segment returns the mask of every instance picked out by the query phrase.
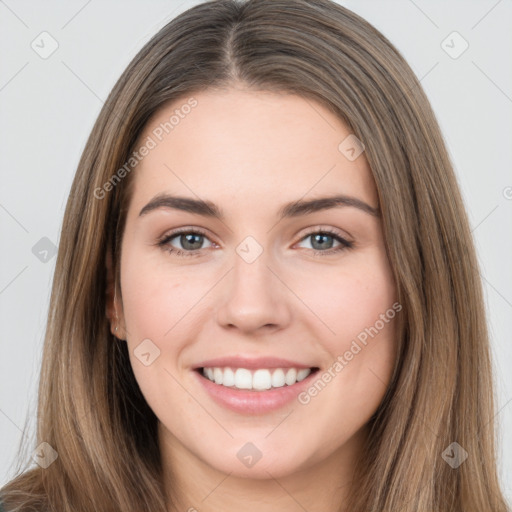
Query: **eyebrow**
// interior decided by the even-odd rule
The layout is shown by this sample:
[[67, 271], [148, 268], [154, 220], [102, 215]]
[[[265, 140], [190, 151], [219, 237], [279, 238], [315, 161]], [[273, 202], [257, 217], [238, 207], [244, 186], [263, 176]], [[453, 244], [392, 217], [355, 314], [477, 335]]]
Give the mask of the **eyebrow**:
[[[380, 217], [380, 210], [355, 197], [343, 195], [337, 195], [335, 196], [325, 197], [308, 200], [299, 200], [286, 204], [278, 211], [279, 219], [290, 218], [314, 213], [320, 211], [337, 207], [351, 207], [356, 208], [374, 217]], [[140, 211], [139, 217], [143, 216], [152, 211], [162, 208], [166, 208], [179, 210], [203, 216], [224, 220], [225, 216], [220, 208], [210, 201], [171, 195], [164, 193], [156, 196], [147, 203]]]

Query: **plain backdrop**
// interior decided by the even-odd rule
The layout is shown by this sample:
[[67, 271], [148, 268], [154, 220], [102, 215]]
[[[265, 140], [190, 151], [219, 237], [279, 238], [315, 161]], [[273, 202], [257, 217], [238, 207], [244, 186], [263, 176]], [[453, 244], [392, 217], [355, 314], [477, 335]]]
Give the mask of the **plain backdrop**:
[[[55, 260], [53, 248], [57, 246], [65, 203], [81, 152], [103, 103], [120, 74], [143, 44], [172, 18], [200, 1], [111, 1], [28, 1], [0, 0], [0, 124], [0, 215], [1, 237], [0, 266], [0, 486], [12, 478], [15, 453], [22, 437], [34, 438], [36, 395], [47, 311]], [[369, 21], [395, 44], [418, 76], [434, 108], [452, 158], [468, 212], [480, 262], [491, 336], [497, 388], [497, 418], [499, 426], [500, 476], [509, 500], [512, 494], [512, 210], [512, 1], [355, 0], [339, 2]], [[40, 55], [57, 44], [52, 55]]]

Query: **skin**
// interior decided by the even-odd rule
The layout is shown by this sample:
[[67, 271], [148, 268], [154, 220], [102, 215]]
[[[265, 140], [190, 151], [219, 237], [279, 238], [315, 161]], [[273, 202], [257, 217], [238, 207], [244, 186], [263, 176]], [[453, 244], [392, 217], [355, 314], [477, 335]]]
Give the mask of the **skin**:
[[[396, 290], [386, 251], [380, 219], [353, 207], [338, 207], [279, 221], [277, 211], [285, 203], [344, 193], [378, 208], [377, 191], [364, 153], [352, 162], [337, 147], [351, 133], [341, 120], [320, 104], [295, 95], [253, 91], [238, 85], [226, 90], [208, 90], [194, 95], [199, 104], [133, 170], [134, 187], [122, 243], [120, 296], [109, 310], [114, 334], [128, 343], [133, 371], [146, 400], [159, 419], [159, 436], [166, 484], [180, 504], [173, 510], [318, 511], [337, 510], [346, 498], [356, 464], [367, 439], [367, 423], [383, 398], [396, 354], [394, 321], [389, 321], [320, 393], [304, 405], [297, 401], [269, 414], [246, 415], [230, 411], [212, 401], [191, 370], [202, 360], [228, 355], [273, 356], [296, 360], [326, 370], [349, 349], [356, 336], [377, 321], [396, 300]], [[139, 212], [155, 196], [161, 192], [212, 201], [226, 213], [224, 221], [163, 207], [139, 217]], [[201, 228], [207, 232], [197, 256], [182, 258], [156, 245], [158, 240], [180, 227]], [[355, 246], [326, 256], [314, 243], [320, 228], [330, 228]], [[161, 108], [146, 126], [140, 142], [185, 103], [187, 98]], [[234, 249], [249, 235], [263, 247], [263, 253], [250, 265]], [[160, 356], [146, 367], [133, 353], [144, 338], [160, 349]], [[249, 441], [261, 451], [262, 458], [250, 469], [240, 462], [236, 453]], [[166, 245], [186, 251], [178, 235]], [[340, 246], [336, 239], [327, 238], [328, 249]]]

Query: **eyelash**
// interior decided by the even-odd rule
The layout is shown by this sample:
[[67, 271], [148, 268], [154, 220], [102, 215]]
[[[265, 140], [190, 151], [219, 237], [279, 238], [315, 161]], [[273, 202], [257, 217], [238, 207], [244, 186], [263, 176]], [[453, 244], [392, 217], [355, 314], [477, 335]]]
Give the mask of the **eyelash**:
[[[208, 238], [205, 232], [198, 228], [191, 229], [189, 228], [182, 228], [184, 229], [174, 231], [158, 240], [156, 245], [171, 254], [174, 254], [179, 257], [190, 257], [199, 256], [200, 249], [189, 251], [182, 251], [184, 250], [174, 248], [168, 245], [172, 239], [181, 234], [196, 234]], [[353, 248], [354, 244], [339, 236], [334, 230], [328, 229], [318, 229], [305, 234], [300, 241], [301, 241], [315, 234], [330, 235], [341, 244], [338, 247], [323, 251], [313, 249], [309, 249], [317, 255], [329, 255]]]

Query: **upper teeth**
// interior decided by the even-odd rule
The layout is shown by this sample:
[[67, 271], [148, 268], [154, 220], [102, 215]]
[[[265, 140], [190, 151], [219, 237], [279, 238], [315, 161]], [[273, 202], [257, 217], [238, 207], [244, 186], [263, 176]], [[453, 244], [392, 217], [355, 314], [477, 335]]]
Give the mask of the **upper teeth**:
[[294, 368], [284, 369], [279, 368], [274, 370], [264, 369], [258, 369], [253, 371], [243, 368], [234, 369], [227, 367], [225, 368], [215, 367], [202, 368], [203, 375], [217, 384], [229, 387], [234, 387], [240, 389], [266, 390], [272, 388], [282, 387], [285, 385], [292, 385], [304, 379], [311, 373], [311, 369], [298, 369]]

